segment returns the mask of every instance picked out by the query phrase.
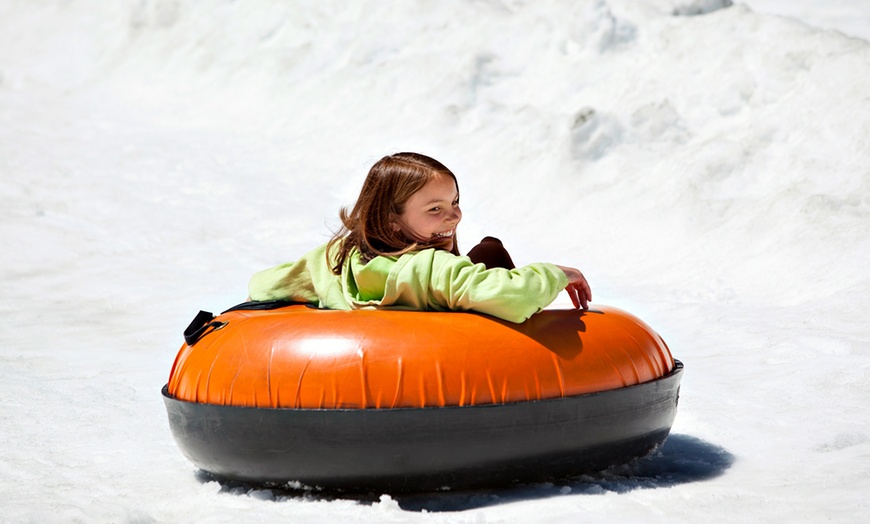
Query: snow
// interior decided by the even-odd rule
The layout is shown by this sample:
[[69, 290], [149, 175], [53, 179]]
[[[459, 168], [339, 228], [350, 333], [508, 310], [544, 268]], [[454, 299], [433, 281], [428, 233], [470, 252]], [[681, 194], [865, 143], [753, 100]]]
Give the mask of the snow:
[[[870, 11], [863, 0], [816, 2], [697, 0], [310, 2], [44, 1], [7, 0], [0, 5], [0, 436], [0, 519], [10, 522], [231, 522], [242, 521], [347, 522], [731, 522], [861, 522], [870, 511], [870, 317]], [[219, 311], [244, 299], [247, 279], [257, 269], [292, 259], [330, 236], [340, 206], [351, 204], [370, 165], [386, 153], [415, 150], [439, 158], [459, 176], [464, 216], [458, 241], [466, 249], [487, 233], [502, 238], [518, 263], [548, 261], [581, 267], [593, 286], [594, 301], [629, 310], [657, 329], [686, 367], [676, 425], [662, 452], [641, 463], [561, 483], [461, 493], [340, 497], [218, 484], [200, 476], [173, 443], [160, 394], [186, 325], [199, 309]], [[563, 295], [553, 307], [571, 305]]]

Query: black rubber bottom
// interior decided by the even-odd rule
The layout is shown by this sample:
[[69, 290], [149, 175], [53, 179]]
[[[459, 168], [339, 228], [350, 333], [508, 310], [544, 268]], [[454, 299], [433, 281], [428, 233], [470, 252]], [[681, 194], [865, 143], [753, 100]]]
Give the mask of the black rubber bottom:
[[216, 478], [265, 485], [288, 485], [347, 490], [420, 491], [490, 487], [563, 478], [594, 472], [647, 455], [666, 440], [676, 414], [682, 365], [678, 360], [672, 373], [654, 381], [622, 389], [551, 400], [465, 407], [337, 410], [276, 409], [224, 406], [180, 401], [169, 396], [166, 387], [162, 388], [171, 430], [182, 452], [192, 463]]

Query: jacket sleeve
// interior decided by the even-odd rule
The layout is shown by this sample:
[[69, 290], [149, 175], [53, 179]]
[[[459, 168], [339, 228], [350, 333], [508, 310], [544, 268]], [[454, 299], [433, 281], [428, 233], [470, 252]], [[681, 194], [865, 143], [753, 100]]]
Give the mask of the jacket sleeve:
[[288, 300], [313, 303], [318, 303], [318, 299], [311, 279], [308, 274], [305, 259], [299, 261], [286, 263], [255, 273], [251, 278], [248, 285], [249, 296], [253, 301]]
[[457, 256], [438, 250], [426, 250], [409, 257], [407, 263], [401, 259], [394, 269], [395, 292], [401, 295], [410, 295], [406, 291], [417, 288], [424, 292], [427, 304], [408, 304], [418, 309], [465, 311], [469, 310], [487, 314], [512, 322], [521, 323], [550, 304], [569, 282], [563, 271], [553, 264], [537, 263], [510, 270], [500, 268], [486, 269], [483, 264], [474, 264], [467, 257]]
[[286, 263], [255, 273], [251, 278], [248, 285], [249, 296], [253, 301], [288, 300], [310, 303], [332, 308], [341, 309], [347, 308], [342, 299], [337, 277], [333, 275], [325, 261], [325, 245], [306, 254], [297, 261]]

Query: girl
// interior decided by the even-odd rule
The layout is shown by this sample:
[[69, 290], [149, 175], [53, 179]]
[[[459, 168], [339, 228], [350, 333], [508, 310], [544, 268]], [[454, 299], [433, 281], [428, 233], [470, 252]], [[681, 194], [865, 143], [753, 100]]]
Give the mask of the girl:
[[477, 311], [516, 323], [522, 322], [552, 302], [562, 289], [567, 289], [575, 307], [586, 309], [591, 298], [590, 288], [580, 270], [538, 262], [517, 269], [497, 238], [487, 237], [466, 256], [459, 255], [455, 229], [463, 216], [459, 206], [459, 191], [455, 175], [441, 163], [429, 157], [414, 153], [400, 153], [382, 158], [371, 168], [356, 203], [350, 211], [343, 207], [340, 212], [342, 227], [328, 243], [308, 253], [298, 260], [255, 273], [249, 283], [250, 298], [255, 301], [286, 300], [305, 302], [332, 309], [382, 308], [388, 309]]

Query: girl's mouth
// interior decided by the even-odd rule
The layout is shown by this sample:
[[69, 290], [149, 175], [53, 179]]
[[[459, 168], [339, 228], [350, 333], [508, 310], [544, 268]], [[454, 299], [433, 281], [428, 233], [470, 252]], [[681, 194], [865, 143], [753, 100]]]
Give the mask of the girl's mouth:
[[436, 238], [448, 238], [453, 236], [454, 232], [454, 230], [450, 230], [450, 231], [439, 233], [433, 233], [433, 237]]

